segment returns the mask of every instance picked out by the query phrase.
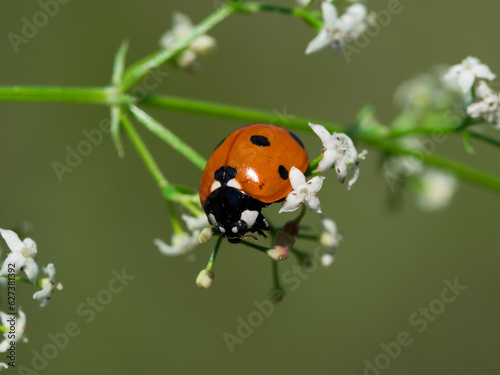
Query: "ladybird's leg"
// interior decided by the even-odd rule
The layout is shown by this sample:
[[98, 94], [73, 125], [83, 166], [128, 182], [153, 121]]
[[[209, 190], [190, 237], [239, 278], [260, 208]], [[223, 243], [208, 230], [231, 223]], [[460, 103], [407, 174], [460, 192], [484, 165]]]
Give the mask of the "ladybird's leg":
[[268, 237], [261, 229], [253, 229], [250, 231], [255, 232], [256, 232], [265, 239], [269, 238]]
[[254, 225], [254, 226], [256, 225], [259, 229], [266, 230], [266, 231], [270, 230], [270, 225], [264, 216], [260, 213], [259, 214]]
[[267, 239], [267, 235], [262, 231], [267, 231], [271, 228], [268, 222], [265, 218], [260, 212], [251, 230], [253, 232], [257, 232], [257, 233]]

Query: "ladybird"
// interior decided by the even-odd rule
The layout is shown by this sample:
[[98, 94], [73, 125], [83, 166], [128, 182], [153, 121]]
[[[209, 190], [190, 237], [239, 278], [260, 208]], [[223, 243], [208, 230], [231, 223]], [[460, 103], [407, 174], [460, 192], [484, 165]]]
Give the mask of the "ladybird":
[[289, 171], [294, 166], [304, 173], [309, 165], [309, 158], [302, 142], [295, 134], [283, 128], [267, 124], [255, 124], [240, 128], [225, 137], [215, 149], [211, 155], [204, 170], [200, 184], [200, 200], [209, 221], [213, 228], [232, 243], [239, 243], [247, 232], [256, 232], [265, 237], [264, 231], [270, 230], [270, 225], [261, 213], [261, 209], [275, 202], [282, 201], [292, 189], [289, 177]]

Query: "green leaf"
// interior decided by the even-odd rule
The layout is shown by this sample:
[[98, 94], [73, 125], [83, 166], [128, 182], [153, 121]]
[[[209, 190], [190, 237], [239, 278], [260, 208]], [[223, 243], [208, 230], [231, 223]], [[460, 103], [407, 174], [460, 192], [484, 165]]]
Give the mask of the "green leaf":
[[120, 106], [115, 105], [111, 107], [110, 114], [111, 112], [111, 125], [110, 127], [112, 140], [114, 144], [120, 158], [123, 158], [125, 155], [123, 145], [121, 141], [121, 126], [120, 128], [121, 120], [122, 110]]
[[129, 42], [126, 38], [122, 43], [115, 56], [114, 63], [112, 79], [112, 83], [115, 87], [120, 88], [124, 70], [125, 66], [126, 56], [129, 46]]
[[463, 144], [465, 149], [468, 154], [473, 155], [475, 152], [473, 147], [471, 143], [471, 139], [470, 134], [468, 131], [463, 131], [461, 132]]

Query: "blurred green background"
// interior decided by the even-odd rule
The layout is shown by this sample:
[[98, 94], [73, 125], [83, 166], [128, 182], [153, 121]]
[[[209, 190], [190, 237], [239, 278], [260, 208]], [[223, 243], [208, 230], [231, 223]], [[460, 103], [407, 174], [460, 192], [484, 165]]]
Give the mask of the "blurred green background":
[[[46, 364], [43, 373], [59, 374], [118, 373], [158, 373], [251, 374], [260, 373], [363, 374], [367, 359], [372, 362], [383, 350], [380, 345], [394, 341], [405, 330], [413, 340], [380, 374], [462, 374], [499, 372], [500, 309], [498, 271], [500, 262], [498, 228], [500, 199], [495, 193], [464, 183], [448, 209], [432, 214], [419, 212], [408, 198], [397, 211], [387, 209], [387, 184], [378, 169], [379, 155], [373, 148], [361, 168], [361, 178], [349, 193], [331, 173], [320, 194], [323, 212], [335, 219], [344, 237], [333, 267], [312, 272], [253, 332], [230, 352], [223, 339], [225, 331], [236, 336], [239, 323], [256, 310], [253, 302], [266, 300], [271, 283], [271, 269], [268, 257], [243, 247], [224, 244], [216, 265], [216, 282], [208, 292], [195, 287], [194, 279], [207, 262], [213, 242], [195, 249], [196, 261], [162, 256], [151, 241], [158, 237], [170, 242], [171, 230], [166, 208], [154, 182], [127, 140], [125, 159], [119, 159], [108, 137], [59, 183], [50, 164], [65, 161], [67, 145], [74, 148], [84, 137], [81, 130], [96, 129], [109, 112], [105, 107], [83, 105], [0, 103], [0, 227], [7, 228], [28, 220], [33, 225], [40, 266], [53, 261], [64, 287], [41, 312], [31, 299], [35, 288], [18, 284], [18, 298], [28, 317], [26, 334], [30, 343], [18, 345], [18, 363], [31, 367], [34, 350], [41, 352], [50, 341], [48, 334], [61, 332], [70, 320], [77, 323], [82, 332]], [[477, 56], [495, 72], [500, 73], [498, 42], [500, 3], [489, 0], [466, 1], [402, 1], [404, 8], [352, 62], [327, 52], [305, 57], [304, 49], [315, 33], [299, 20], [275, 14], [234, 15], [210, 32], [219, 41], [217, 54], [202, 60], [202, 71], [193, 75], [168, 67], [169, 75], [156, 91], [164, 93], [351, 123], [364, 103], [375, 103], [379, 117], [387, 123], [397, 114], [392, 95], [399, 84], [438, 63], [456, 64], [468, 55]], [[186, 0], [126, 2], [89, 0], [68, 2], [16, 55], [6, 37], [9, 32], [21, 33], [22, 17], [32, 17], [41, 7], [34, 1], [3, 0], [0, 8], [0, 84], [103, 85], [109, 83], [113, 57], [123, 38], [130, 37], [129, 63], [157, 49], [160, 36], [171, 26], [171, 13], [176, 10], [188, 13], [196, 23], [215, 9], [211, 1]], [[244, 123], [162, 111], [148, 111], [208, 158], [213, 147], [227, 133]], [[202, 173], [150, 134], [141, 132], [169, 180], [197, 187]], [[419, 334], [408, 317], [440, 296], [447, 278], [469, 287]], [[136, 278], [87, 324], [76, 308], [108, 287], [113, 271], [124, 269]], [[436, 152], [498, 175], [498, 150], [478, 144], [473, 158], [465, 153], [458, 137], [451, 137]], [[301, 134], [312, 156], [321, 147], [316, 136]], [[387, 1], [369, 1], [370, 9], [386, 9]], [[283, 271], [296, 262], [292, 259], [280, 265]], [[271, 207], [267, 214], [277, 219], [277, 207]], [[280, 5], [293, 5], [293, 0], [274, 1]], [[310, 224], [317, 225], [317, 219], [310, 215]]]

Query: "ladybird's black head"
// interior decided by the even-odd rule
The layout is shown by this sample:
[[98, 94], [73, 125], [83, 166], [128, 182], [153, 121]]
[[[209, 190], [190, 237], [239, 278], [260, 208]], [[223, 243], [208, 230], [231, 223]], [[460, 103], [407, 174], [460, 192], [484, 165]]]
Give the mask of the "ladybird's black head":
[[221, 187], [213, 191], [205, 202], [204, 209], [211, 225], [232, 243], [239, 243], [247, 232], [257, 232], [263, 235], [262, 230], [269, 230], [269, 225], [260, 212], [264, 204], [256, 199], [237, 189], [223, 185]]

